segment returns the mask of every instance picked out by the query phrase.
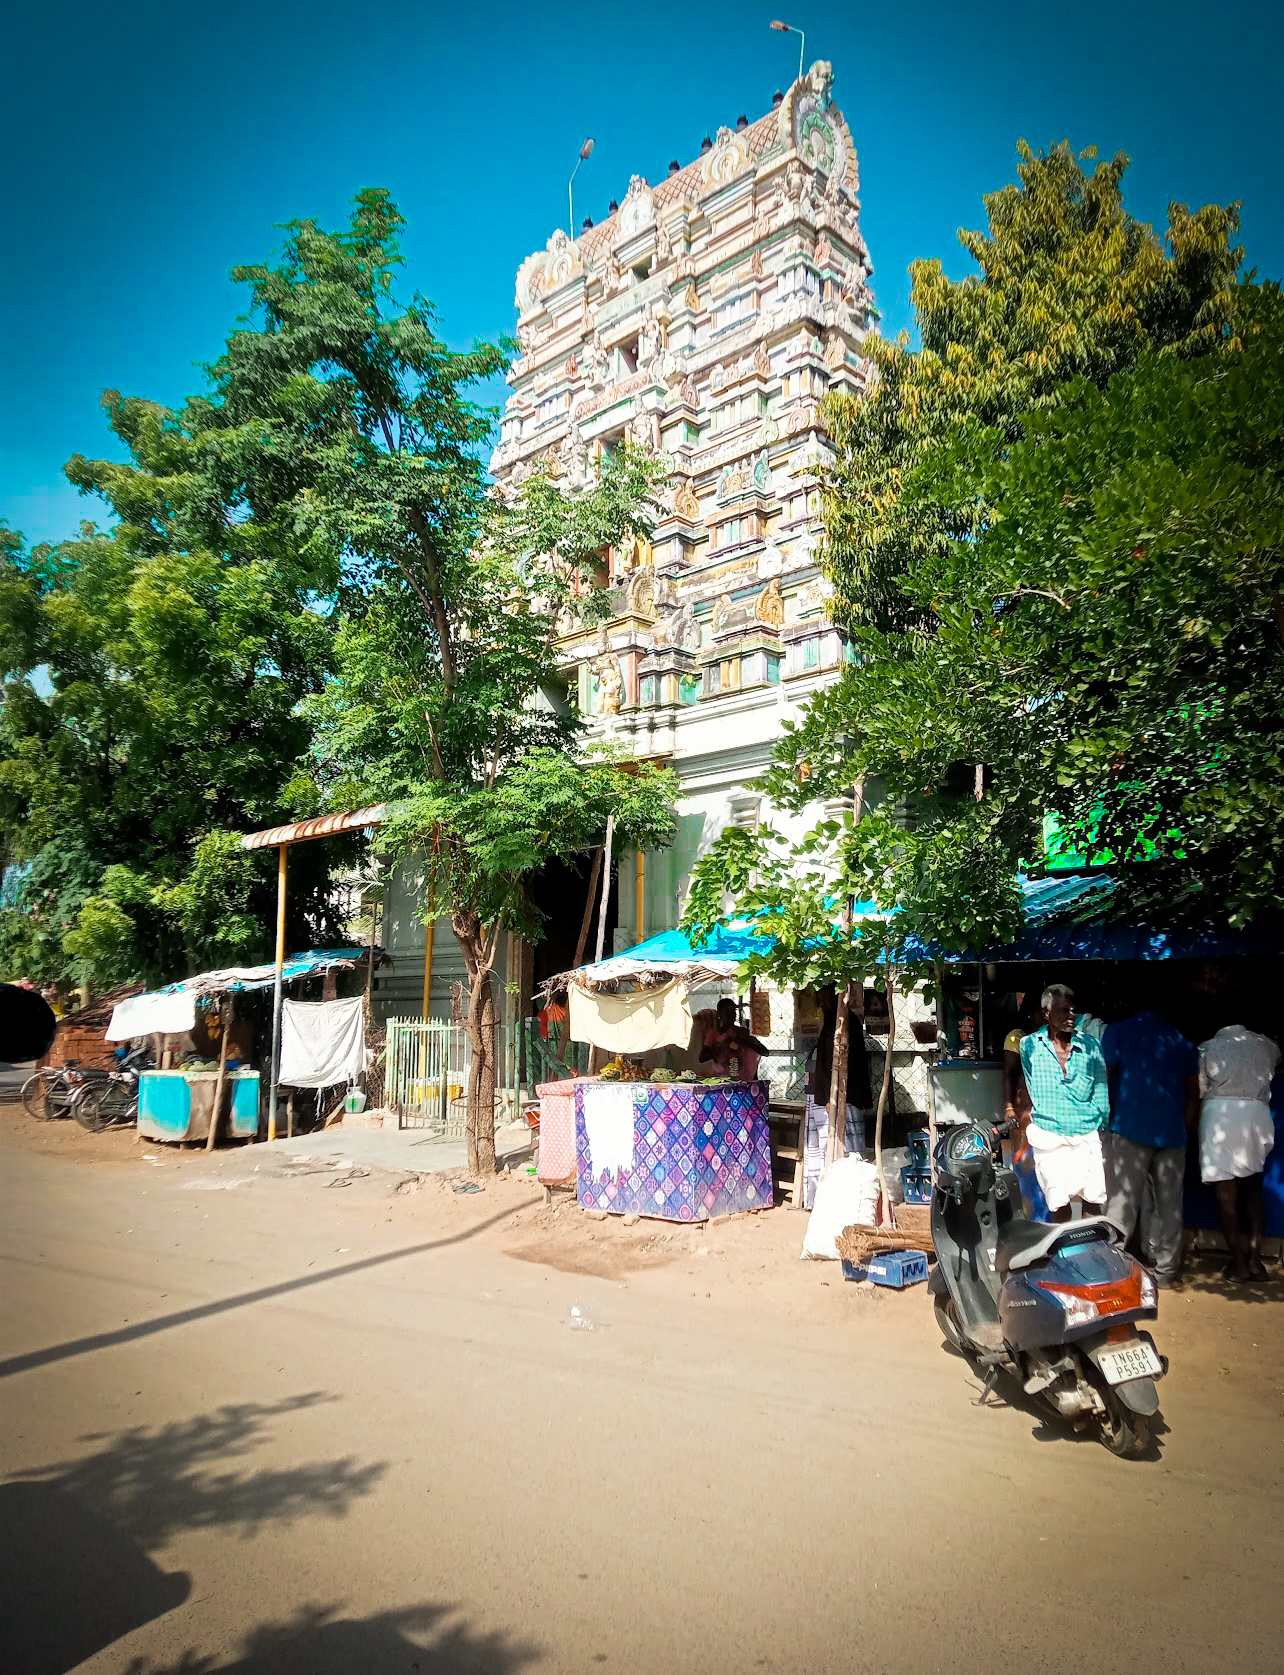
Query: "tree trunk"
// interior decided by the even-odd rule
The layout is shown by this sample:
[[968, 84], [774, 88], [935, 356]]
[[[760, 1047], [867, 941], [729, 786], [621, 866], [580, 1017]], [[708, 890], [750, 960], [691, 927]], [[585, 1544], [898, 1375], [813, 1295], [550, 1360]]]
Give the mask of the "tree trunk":
[[884, 1212], [890, 1220], [891, 1206], [883, 1171], [882, 1143], [884, 1116], [888, 1100], [892, 1074], [892, 1057], [895, 1032], [894, 983], [889, 966], [886, 983], [886, 997], [888, 1016], [887, 1046], [885, 1052], [882, 1078], [877, 1105], [874, 1142], [875, 1162]]
[[495, 1134], [496, 1016], [489, 969], [475, 977], [467, 1015], [467, 1029], [471, 1050], [471, 1063], [467, 1094], [467, 1167], [471, 1175], [492, 1175], [496, 1166]]

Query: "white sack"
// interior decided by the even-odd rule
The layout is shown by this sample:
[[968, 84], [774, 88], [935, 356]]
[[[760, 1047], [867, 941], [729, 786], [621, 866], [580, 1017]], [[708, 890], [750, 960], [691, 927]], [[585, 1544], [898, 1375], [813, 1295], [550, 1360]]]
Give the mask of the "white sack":
[[838, 1260], [837, 1241], [847, 1227], [854, 1225], [873, 1225], [876, 1221], [878, 1198], [878, 1174], [874, 1165], [857, 1156], [845, 1156], [826, 1167], [817, 1186], [814, 1205], [807, 1224], [801, 1255], [805, 1259]]
[[279, 1084], [299, 1088], [322, 1088], [358, 1079], [364, 1068], [364, 1032], [363, 999], [359, 996], [353, 999], [317, 1002], [283, 1001]]

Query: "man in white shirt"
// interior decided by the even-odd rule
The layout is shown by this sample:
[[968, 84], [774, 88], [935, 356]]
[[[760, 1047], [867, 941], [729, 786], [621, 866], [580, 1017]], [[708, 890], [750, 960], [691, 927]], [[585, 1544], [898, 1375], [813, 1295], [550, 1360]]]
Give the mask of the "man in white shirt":
[[1224, 1277], [1238, 1281], [1267, 1278], [1260, 1251], [1265, 1222], [1262, 1189], [1265, 1163], [1274, 1146], [1275, 1132], [1269, 1104], [1271, 1081], [1280, 1062], [1280, 1049], [1274, 1041], [1239, 1024], [1227, 1025], [1200, 1046], [1200, 1163], [1203, 1182], [1215, 1185], [1220, 1223], [1231, 1257]]

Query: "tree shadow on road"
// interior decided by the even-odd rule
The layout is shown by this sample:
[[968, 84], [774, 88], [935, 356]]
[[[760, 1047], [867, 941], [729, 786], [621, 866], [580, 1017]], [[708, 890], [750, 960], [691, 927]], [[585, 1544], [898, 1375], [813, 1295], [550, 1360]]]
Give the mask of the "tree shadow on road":
[[449, 1606], [427, 1604], [354, 1618], [341, 1615], [342, 1606], [305, 1606], [288, 1620], [260, 1625], [250, 1631], [231, 1661], [189, 1649], [175, 1662], [155, 1663], [141, 1657], [130, 1664], [126, 1675], [394, 1675], [509, 1675], [541, 1659], [542, 1651], [535, 1643], [515, 1640], [503, 1632], [482, 1633], [470, 1629]]
[[148, 1554], [182, 1530], [224, 1528], [250, 1534], [266, 1522], [320, 1515], [341, 1518], [354, 1500], [371, 1492], [386, 1470], [383, 1463], [360, 1465], [351, 1457], [255, 1471], [233, 1465], [267, 1439], [269, 1421], [288, 1417], [332, 1398], [314, 1392], [271, 1403], [242, 1403], [154, 1428], [134, 1427], [112, 1435], [92, 1434], [81, 1441], [102, 1444], [95, 1452], [19, 1475], [0, 1486], [0, 1613], [4, 1644], [0, 1664], [24, 1675], [59, 1675], [126, 1633], [183, 1602], [191, 1590], [187, 1576], [162, 1572]]

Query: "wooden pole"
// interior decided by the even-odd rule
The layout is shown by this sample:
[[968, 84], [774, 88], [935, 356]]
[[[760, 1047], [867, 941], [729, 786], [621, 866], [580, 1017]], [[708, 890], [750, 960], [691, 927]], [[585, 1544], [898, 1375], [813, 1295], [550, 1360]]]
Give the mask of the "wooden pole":
[[592, 918], [592, 912], [602, 865], [603, 851], [600, 847], [594, 854], [583, 917], [572, 964], [575, 969], [582, 963]]
[[277, 915], [272, 1041], [269, 1089], [268, 1142], [275, 1141], [278, 1098], [278, 1071], [279, 1065], [283, 994], [283, 973], [285, 957], [287, 846], [283, 844], [279, 846]]
[[233, 995], [229, 990], [224, 1002], [219, 1066], [215, 1089], [213, 1110], [206, 1142], [206, 1151], [214, 1150], [226, 1079], [226, 1070], [230, 1033], [233, 1014]]
[[612, 853], [614, 830], [614, 818], [613, 814], [608, 817], [604, 848], [603, 874], [597, 933], [595, 960], [600, 962], [603, 957], [605, 933], [611, 878]]
[[891, 1207], [884, 1177], [882, 1155], [882, 1142], [884, 1118], [892, 1076], [892, 1056], [895, 1034], [894, 981], [892, 969], [889, 965], [886, 980], [886, 997], [888, 1016], [888, 1030], [881, 1085], [877, 1104], [874, 1142], [875, 1162], [884, 1212], [890, 1219]]

